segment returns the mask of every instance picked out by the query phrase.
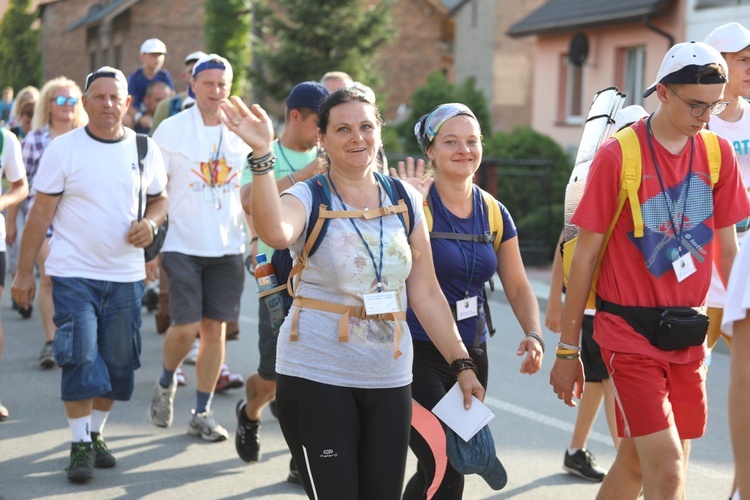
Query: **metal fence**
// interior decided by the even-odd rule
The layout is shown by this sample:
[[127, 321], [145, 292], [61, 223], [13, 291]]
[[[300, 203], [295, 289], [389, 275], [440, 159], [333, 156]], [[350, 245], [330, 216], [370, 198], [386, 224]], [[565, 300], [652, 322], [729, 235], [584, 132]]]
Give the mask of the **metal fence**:
[[[525, 265], [545, 265], [550, 264], [562, 223], [561, 207], [555, 207], [553, 187], [554, 164], [551, 160], [535, 159], [514, 159], [484, 158], [475, 178], [475, 183], [498, 199], [509, 211], [517, 227], [522, 255]], [[410, 155], [388, 154], [389, 166], [396, 167], [397, 162]]]

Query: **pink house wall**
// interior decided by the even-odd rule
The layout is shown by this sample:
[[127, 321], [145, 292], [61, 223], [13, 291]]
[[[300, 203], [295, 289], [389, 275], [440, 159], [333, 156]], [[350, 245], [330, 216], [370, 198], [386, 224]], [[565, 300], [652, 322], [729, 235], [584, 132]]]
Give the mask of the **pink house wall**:
[[[618, 58], [618, 49], [644, 45], [646, 55], [643, 88], [647, 88], [656, 76], [663, 57], [669, 47], [667, 38], [647, 28], [641, 23], [632, 23], [582, 31], [589, 39], [589, 54], [583, 70], [583, 112], [585, 116], [595, 93], [604, 88], [615, 85], [622, 86], [622, 60]], [[568, 52], [569, 43], [574, 32], [551, 35], [545, 35], [537, 37], [533, 87], [532, 126], [535, 130], [550, 136], [566, 149], [575, 150], [580, 140], [582, 129], [582, 124], [565, 124], [560, 119], [560, 104], [565, 98], [560, 59]], [[684, 41], [685, 31], [684, 0], [678, 0], [669, 11], [651, 22], [660, 29], [672, 35], [676, 43]], [[658, 105], [656, 97], [650, 96], [642, 104], [647, 111], [652, 112]]]

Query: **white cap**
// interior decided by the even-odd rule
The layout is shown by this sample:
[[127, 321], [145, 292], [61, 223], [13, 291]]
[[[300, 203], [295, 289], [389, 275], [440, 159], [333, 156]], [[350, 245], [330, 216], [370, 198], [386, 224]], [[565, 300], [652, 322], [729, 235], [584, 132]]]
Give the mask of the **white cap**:
[[200, 58], [193, 67], [192, 73], [193, 77], [202, 71], [208, 69], [223, 69], [229, 80], [233, 80], [233, 73], [231, 65], [226, 59], [216, 54], [208, 54]]
[[704, 42], [722, 53], [733, 53], [741, 51], [750, 45], [750, 31], [738, 23], [734, 22], [720, 26], [715, 29], [705, 38]]
[[[714, 47], [702, 42], [690, 41], [674, 45], [665, 55], [655, 81], [643, 94], [644, 99], [655, 91], [658, 83], [690, 84], [705, 84], [726, 83], [728, 76], [728, 66], [722, 55]], [[707, 65], [712, 63], [719, 64], [724, 70], [724, 76], [711, 75], [702, 77], [694, 72], [691, 67]]]
[[156, 38], [151, 38], [144, 41], [141, 46], [140, 50], [140, 54], [155, 53], [164, 54], [168, 53], [165, 44], [160, 40]]
[[186, 64], [192, 61], [197, 61], [207, 55], [205, 52], [201, 51], [197, 51], [189, 54], [185, 57], [184, 62]]
[[648, 112], [640, 105], [631, 105], [621, 109], [615, 118], [613, 129], [613, 132], [619, 131], [622, 128], [639, 120], [644, 117], [648, 116]]

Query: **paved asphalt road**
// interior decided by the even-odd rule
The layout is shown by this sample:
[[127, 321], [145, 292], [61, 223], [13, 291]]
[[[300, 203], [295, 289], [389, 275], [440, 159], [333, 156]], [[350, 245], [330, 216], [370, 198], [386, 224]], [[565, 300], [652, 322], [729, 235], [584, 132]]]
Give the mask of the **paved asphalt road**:
[[[25, 321], [10, 309], [9, 288], [2, 298], [2, 320], [5, 331], [4, 357], [0, 365], [0, 397], [12, 416], [0, 424], [0, 498], [4, 500], [43, 498], [147, 498], [304, 499], [302, 487], [286, 482], [289, 457], [277, 422], [266, 408], [262, 418], [263, 461], [250, 466], [240, 460], [234, 451], [235, 405], [245, 389], [235, 389], [214, 397], [213, 408], [218, 421], [230, 431], [230, 441], [210, 444], [185, 434], [187, 423], [194, 400], [194, 368], [187, 365], [188, 387], [177, 390], [175, 423], [168, 429], [155, 428], [146, 413], [161, 363], [162, 337], [156, 334], [153, 316], [144, 312], [142, 368], [136, 373], [136, 387], [132, 402], [116, 404], [105, 429], [108, 444], [119, 461], [116, 469], [96, 470], [94, 479], [87, 485], [71, 485], [63, 473], [68, 461], [70, 435], [59, 398], [60, 370], [41, 371], [36, 365], [43, 338], [38, 314]], [[501, 292], [492, 293], [493, 318], [500, 331], [490, 344], [490, 378], [487, 403], [498, 417], [490, 423], [499, 455], [509, 473], [509, 482], [502, 492], [494, 492], [477, 476], [468, 476], [465, 499], [594, 499], [598, 486], [566, 474], [562, 469], [563, 452], [569, 440], [576, 412], [555, 399], [548, 382], [551, 357], [549, 351], [541, 372], [531, 377], [519, 374], [520, 362], [514, 353], [522, 334]], [[687, 499], [727, 499], [732, 475], [731, 451], [727, 427], [728, 355], [716, 352], [708, 377], [709, 421], [707, 436], [694, 442], [688, 480]], [[258, 366], [255, 284], [248, 280], [243, 301], [240, 340], [228, 343], [227, 359], [231, 369], [247, 376]], [[608, 467], [615, 457], [602, 413], [588, 442], [600, 465]], [[534, 283], [540, 297], [546, 297], [544, 278], [536, 275]], [[415, 469], [415, 460], [410, 456], [406, 477]], [[545, 331], [548, 346], [555, 344], [552, 334]]]

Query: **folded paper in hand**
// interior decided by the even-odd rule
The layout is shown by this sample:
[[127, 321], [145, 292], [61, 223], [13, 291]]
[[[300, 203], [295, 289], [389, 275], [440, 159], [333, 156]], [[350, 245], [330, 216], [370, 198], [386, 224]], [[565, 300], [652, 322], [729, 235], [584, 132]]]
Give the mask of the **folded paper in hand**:
[[468, 411], [464, 407], [463, 398], [463, 394], [457, 382], [440, 401], [435, 406], [432, 411], [436, 416], [453, 430], [458, 435], [465, 441], [468, 441], [495, 417], [491, 410], [473, 395], [471, 407]]

